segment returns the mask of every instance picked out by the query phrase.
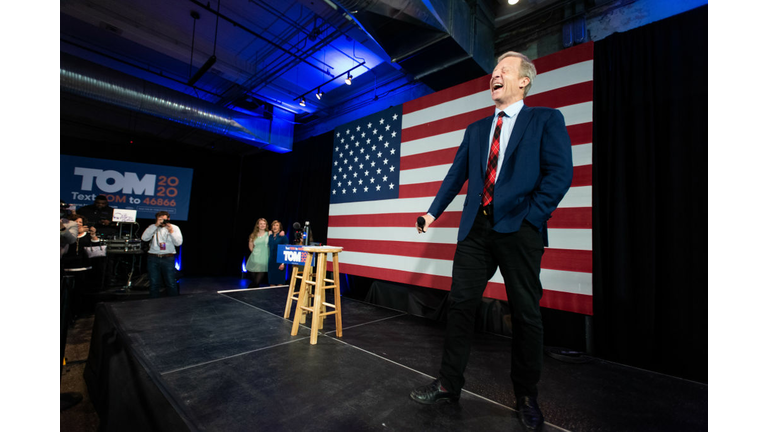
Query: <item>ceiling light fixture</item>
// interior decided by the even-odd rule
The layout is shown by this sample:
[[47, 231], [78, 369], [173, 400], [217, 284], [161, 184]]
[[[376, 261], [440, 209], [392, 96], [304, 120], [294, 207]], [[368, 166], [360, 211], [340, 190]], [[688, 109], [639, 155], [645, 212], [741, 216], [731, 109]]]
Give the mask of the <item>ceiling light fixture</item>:
[[513, 5], [517, 4], [520, 1], [518, 0], [508, 0], [508, 4]]
[[[354, 70], [365, 65], [365, 61], [363, 61], [349, 69], [339, 74], [320, 84], [315, 90], [315, 96], [320, 100], [324, 94], [321, 88], [323, 85], [327, 85], [337, 80], [345, 75], [348, 77], [344, 80], [347, 85], [351, 85], [353, 77], [350, 72]], [[293, 99], [293, 101], [299, 101], [300, 106], [305, 106], [301, 102], [307, 95], [311, 94], [313, 90], [309, 90]]]
[[302, 97], [300, 101], [300, 106], [302, 106], [302, 107], [306, 106], [306, 103], [304, 98]]

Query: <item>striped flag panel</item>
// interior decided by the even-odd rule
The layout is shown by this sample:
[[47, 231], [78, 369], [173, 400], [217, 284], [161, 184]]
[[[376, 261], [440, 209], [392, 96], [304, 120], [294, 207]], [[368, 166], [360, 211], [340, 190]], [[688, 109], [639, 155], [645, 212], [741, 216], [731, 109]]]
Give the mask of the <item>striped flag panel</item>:
[[[466, 127], [477, 120], [493, 115], [494, 109], [489, 93], [489, 75], [406, 103], [336, 128], [334, 132], [334, 160], [329, 217], [328, 244], [345, 248], [340, 255], [340, 270], [345, 273], [378, 279], [446, 290], [450, 290], [452, 262], [467, 184], [427, 233], [419, 235], [415, 228], [415, 219], [426, 212], [450, 167]], [[593, 44], [587, 43], [534, 61], [538, 74], [524, 104], [556, 108], [563, 113], [572, 145], [574, 172], [572, 186], [549, 221], [549, 245], [542, 260], [541, 278], [544, 289], [541, 306], [592, 315], [592, 134]], [[484, 295], [491, 298], [507, 300], [502, 276], [497, 272], [491, 279]]]

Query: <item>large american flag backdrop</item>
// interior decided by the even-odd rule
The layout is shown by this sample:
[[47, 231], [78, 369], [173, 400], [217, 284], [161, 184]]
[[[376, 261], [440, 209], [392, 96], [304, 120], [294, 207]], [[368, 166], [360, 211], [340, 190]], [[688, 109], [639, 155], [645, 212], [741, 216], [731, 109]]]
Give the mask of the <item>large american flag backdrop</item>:
[[[490, 95], [488, 75], [357, 120], [334, 129], [334, 150], [327, 244], [345, 248], [339, 255], [341, 273], [446, 290], [450, 290], [452, 262], [467, 185], [425, 234], [417, 234], [415, 220], [426, 212], [452, 162], [467, 126], [474, 121], [493, 115], [494, 109]], [[544, 289], [541, 305], [544, 307], [592, 315], [592, 137], [593, 43], [588, 43], [535, 60], [538, 74], [524, 104], [531, 106], [545, 106], [559, 109], [563, 114], [572, 143], [574, 178], [570, 189], [548, 222], [550, 244], [543, 256], [541, 278]], [[484, 297], [507, 300], [501, 275], [498, 271], [489, 282]]]

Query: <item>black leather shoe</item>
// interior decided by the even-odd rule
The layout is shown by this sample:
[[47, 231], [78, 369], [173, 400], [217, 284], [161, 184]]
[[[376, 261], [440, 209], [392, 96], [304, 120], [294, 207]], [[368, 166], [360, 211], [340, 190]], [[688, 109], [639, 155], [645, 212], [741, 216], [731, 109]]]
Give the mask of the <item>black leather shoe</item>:
[[526, 396], [518, 399], [517, 405], [518, 417], [526, 431], [541, 431], [544, 423], [544, 418], [542, 413], [535, 398]]
[[425, 404], [434, 404], [443, 401], [449, 402], [458, 401], [459, 395], [447, 391], [441, 384], [440, 380], [438, 379], [427, 385], [418, 387], [411, 392], [410, 396], [414, 401]]

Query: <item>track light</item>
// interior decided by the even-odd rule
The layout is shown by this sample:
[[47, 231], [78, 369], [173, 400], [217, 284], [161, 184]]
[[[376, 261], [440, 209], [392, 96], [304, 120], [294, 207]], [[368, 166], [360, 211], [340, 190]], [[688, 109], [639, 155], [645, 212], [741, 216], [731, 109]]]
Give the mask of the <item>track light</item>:
[[317, 93], [316, 94], [317, 99], [320, 100], [322, 98], [323, 94], [322, 90], [318, 89]]
[[347, 79], [346, 77], [345, 82], [347, 85], [351, 85], [352, 83], [352, 76], [349, 72], [347, 75]]
[[306, 106], [306, 103], [304, 98], [302, 97], [300, 101], [300, 106], [302, 106], [302, 107]]
[[513, 5], [518, 3], [520, 1], [518, 0], [508, 0], [508, 4]]

